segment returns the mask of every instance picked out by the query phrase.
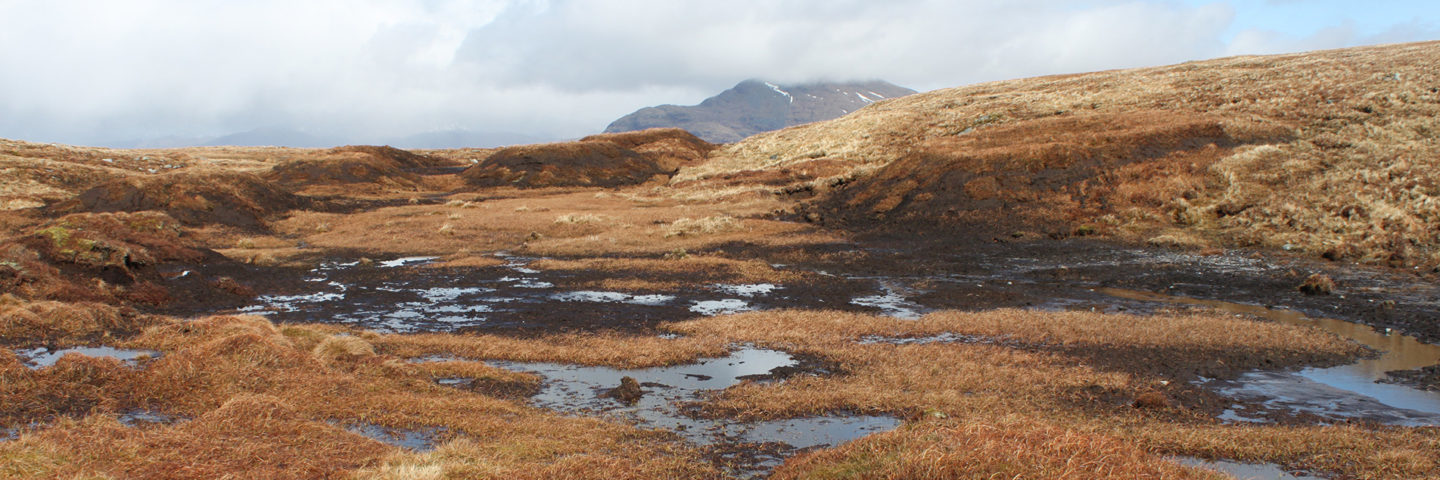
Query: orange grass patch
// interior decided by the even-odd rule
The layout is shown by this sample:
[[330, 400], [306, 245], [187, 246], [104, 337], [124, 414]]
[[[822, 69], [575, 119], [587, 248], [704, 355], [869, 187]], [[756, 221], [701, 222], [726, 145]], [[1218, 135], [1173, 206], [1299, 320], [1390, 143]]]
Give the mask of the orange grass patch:
[[42, 343], [53, 346], [71, 346], [98, 342], [102, 343], [113, 337], [121, 337], [138, 333], [142, 328], [165, 322], [162, 317], [142, 315], [132, 309], [115, 307], [97, 303], [68, 303], [48, 301], [24, 302], [12, 297], [0, 297], [0, 343], [11, 345], [30, 345]]
[[[354, 249], [377, 255], [425, 254], [450, 255], [463, 251], [478, 252], [509, 250], [544, 256], [595, 256], [619, 254], [659, 256], [680, 249], [694, 251], [734, 242], [787, 245], [834, 242], [837, 235], [821, 232], [810, 226], [751, 218], [772, 211], [777, 204], [775, 200], [741, 203], [689, 204], [667, 199], [640, 207], [619, 195], [549, 189], [533, 191], [515, 191], [516, 197], [450, 205], [416, 205], [384, 208], [347, 214], [298, 212], [275, 224], [278, 233], [297, 236], [309, 244], [321, 248]], [[683, 218], [731, 217], [731, 228], [720, 231], [699, 229], [684, 235], [671, 235], [673, 225]]]
[[430, 334], [386, 335], [376, 339], [375, 343], [383, 353], [406, 358], [414, 358], [435, 355], [449, 355], [476, 360], [505, 360], [525, 362], [556, 362], [636, 368], [671, 365], [693, 361], [698, 358], [720, 356], [729, 351], [724, 340], [709, 338], [664, 339], [652, 336], [639, 336], [608, 333], [550, 334], [532, 340], [493, 335], [464, 335]]

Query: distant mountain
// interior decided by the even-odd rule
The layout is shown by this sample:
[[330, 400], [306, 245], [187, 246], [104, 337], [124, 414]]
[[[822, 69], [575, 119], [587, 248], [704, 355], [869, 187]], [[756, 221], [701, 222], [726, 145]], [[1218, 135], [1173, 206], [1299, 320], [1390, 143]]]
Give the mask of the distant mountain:
[[510, 132], [488, 132], [465, 130], [445, 130], [416, 134], [390, 140], [384, 143], [398, 148], [417, 149], [476, 148], [485, 148], [538, 143], [558, 140], [554, 138]]
[[321, 148], [341, 145], [345, 143], [339, 139], [322, 137], [295, 130], [272, 127], [265, 127], [227, 135], [208, 140], [201, 146], [278, 146], [308, 148]]
[[681, 127], [711, 143], [726, 143], [738, 141], [753, 134], [784, 128], [790, 126], [838, 118], [876, 101], [914, 94], [913, 90], [881, 81], [784, 85], [754, 79], [744, 81], [729, 89], [694, 106], [665, 105], [640, 109], [613, 122], [605, 129], [608, 134], [659, 127]]

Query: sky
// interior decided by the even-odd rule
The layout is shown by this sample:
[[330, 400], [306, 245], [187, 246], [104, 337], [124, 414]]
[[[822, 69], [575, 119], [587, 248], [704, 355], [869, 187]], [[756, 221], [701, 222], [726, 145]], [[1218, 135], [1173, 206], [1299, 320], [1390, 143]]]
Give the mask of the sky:
[[1430, 1], [1214, 0], [649, 0], [0, 0], [0, 138], [87, 145], [181, 144], [254, 129], [297, 131], [342, 143], [383, 143], [425, 132], [460, 131], [518, 134], [537, 139], [573, 138], [600, 131], [614, 119], [642, 107], [661, 104], [694, 104], [750, 77], [788, 83], [880, 79], [921, 91], [1012, 78], [1165, 64], [1235, 55], [1281, 53], [1384, 43], [1440, 40], [1440, 14]]

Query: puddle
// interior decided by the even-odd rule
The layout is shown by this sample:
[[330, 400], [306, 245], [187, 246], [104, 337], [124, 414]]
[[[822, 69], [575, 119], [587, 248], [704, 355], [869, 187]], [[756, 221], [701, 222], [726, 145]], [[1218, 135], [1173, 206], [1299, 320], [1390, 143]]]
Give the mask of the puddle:
[[[897, 418], [872, 416], [796, 418], [762, 422], [741, 422], [733, 420], [693, 418], [682, 412], [682, 404], [704, 400], [707, 394], [718, 391], [746, 380], [760, 380], [776, 368], [793, 366], [797, 363], [788, 353], [752, 348], [742, 348], [723, 358], [707, 359], [694, 364], [640, 369], [621, 369], [548, 363], [491, 362], [492, 365], [512, 370], [539, 374], [546, 379], [543, 389], [530, 400], [533, 405], [569, 414], [597, 416], [631, 422], [646, 428], [667, 429], [694, 443], [702, 445], [724, 445], [781, 443], [792, 449], [837, 445], [871, 433], [889, 430], [901, 424]], [[645, 394], [633, 403], [625, 403], [603, 395], [627, 376], [637, 380]], [[756, 476], [776, 464], [760, 457], [752, 460], [737, 473]]]
[[735, 299], [723, 299], [719, 300], [706, 300], [696, 302], [689, 307], [689, 311], [707, 316], [712, 316], [737, 313], [755, 310], [749, 303], [743, 300]]
[[897, 282], [882, 280], [879, 285], [885, 294], [852, 298], [851, 304], [879, 309], [885, 315], [897, 318], [910, 320], [919, 319], [927, 308], [908, 299], [909, 289], [901, 286]]
[[873, 335], [865, 336], [859, 339], [858, 343], [863, 344], [883, 344], [902, 345], [919, 344], [942, 343], [979, 343], [989, 340], [984, 337], [958, 334], [949, 332], [923, 337], [893, 337]]
[[439, 258], [435, 256], [418, 256], [414, 257], [403, 257], [387, 261], [377, 262], [376, 265], [383, 268], [392, 268], [406, 266], [412, 266], [428, 264]]
[[160, 352], [145, 350], [129, 350], [103, 346], [99, 347], [80, 347], [51, 351], [44, 347], [29, 349], [16, 350], [15, 352], [31, 370], [52, 366], [65, 355], [73, 353], [93, 357], [107, 357], [117, 359], [128, 365], [134, 366], [141, 357], [157, 358], [161, 355]]
[[718, 284], [712, 285], [712, 288], [718, 292], [746, 297], [753, 297], [759, 295], [767, 295], [783, 287], [768, 283], [761, 283], [759, 284]]
[[1227, 474], [1239, 480], [1325, 480], [1321, 477], [1292, 474], [1275, 464], [1267, 464], [1245, 463], [1226, 460], [1207, 460], [1190, 457], [1169, 457], [1173, 461], [1188, 466], [1204, 468]]
[[375, 440], [384, 443], [418, 452], [426, 452], [434, 450], [437, 437], [446, 432], [445, 428], [428, 428], [417, 430], [412, 430], [386, 427], [370, 423], [344, 424], [346, 430]]
[[137, 427], [151, 425], [169, 425], [181, 421], [188, 420], [187, 418], [163, 413], [145, 410], [134, 410], [118, 415], [117, 420], [121, 423], [130, 427]]
[[559, 301], [574, 302], [623, 303], [656, 306], [666, 304], [675, 299], [675, 296], [658, 294], [644, 295], [635, 295], [618, 292], [594, 291], [573, 291], [554, 294], [550, 297]]
[[0, 428], [0, 443], [1, 443], [17, 439], [20, 435], [20, 429]]
[[1097, 292], [1125, 299], [1204, 306], [1226, 312], [1246, 314], [1294, 325], [1312, 326], [1352, 340], [1382, 352], [1378, 358], [1363, 359], [1353, 364], [1326, 368], [1307, 368], [1294, 372], [1257, 371], [1248, 373], [1233, 381], [1213, 381], [1205, 383], [1223, 394], [1249, 401], [1260, 401], [1270, 406], [1309, 413], [1333, 419], [1360, 418], [1398, 425], [1440, 425], [1440, 392], [1426, 391], [1403, 385], [1376, 382], [1386, 378], [1387, 371], [1415, 369], [1440, 363], [1440, 346], [1423, 343], [1412, 337], [1378, 332], [1368, 326], [1334, 319], [1311, 318], [1298, 312], [1220, 301], [1195, 299], [1119, 289], [1105, 288]]

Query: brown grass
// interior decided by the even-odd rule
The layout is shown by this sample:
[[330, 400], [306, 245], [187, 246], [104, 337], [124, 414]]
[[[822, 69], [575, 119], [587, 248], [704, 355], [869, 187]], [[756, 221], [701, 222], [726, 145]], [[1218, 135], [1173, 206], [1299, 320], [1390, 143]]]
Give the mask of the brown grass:
[[634, 151], [609, 142], [568, 142], [503, 148], [489, 156], [482, 162], [465, 170], [461, 175], [469, 184], [485, 187], [508, 186], [532, 188], [575, 186], [591, 186], [610, 187], [639, 184], [666, 172], [658, 163]]
[[634, 151], [639, 154], [654, 161], [664, 170], [669, 171], [703, 162], [711, 151], [718, 147], [705, 141], [682, 129], [676, 128], [655, 128], [639, 131], [593, 135], [582, 138], [580, 142], [609, 142]]
[[636, 368], [680, 364], [704, 357], [722, 356], [727, 350], [725, 342], [712, 339], [663, 339], [651, 336], [639, 336], [604, 333], [590, 334], [554, 334], [532, 339], [522, 339], [493, 335], [458, 335], [436, 334], [390, 335], [377, 339], [376, 344], [382, 352], [404, 358], [415, 358], [436, 355], [451, 355], [462, 358], [478, 360], [505, 360], [527, 362], [556, 362]]
[[360, 194], [375, 194], [399, 190], [407, 191], [428, 190], [442, 185], [431, 181], [427, 174], [440, 167], [456, 165], [454, 161], [385, 146], [343, 146], [281, 161], [263, 175], [268, 180], [292, 188], [302, 189], [308, 194], [335, 194], [353, 196]]
[[[0, 354], [1, 393], [9, 421], [42, 418], [45, 411], [83, 420], [63, 419], [12, 442], [0, 443], [0, 467], [8, 476], [41, 477], [164, 475], [169, 478], [212, 478], [219, 476], [306, 478], [343, 476], [361, 466], [389, 472], [425, 467], [463, 477], [478, 472], [510, 478], [602, 478], [708, 478], [714, 473], [689, 449], [664, 436], [600, 421], [559, 417], [487, 395], [435, 385], [432, 380], [437, 372], [484, 373], [485, 368], [412, 365], [390, 356], [370, 354], [366, 346], [376, 335], [335, 337], [335, 327], [276, 327], [258, 317], [211, 317], [148, 329], [125, 346], [157, 349], [166, 353], [140, 370], [128, 369], [114, 360], [67, 356], [57, 366], [32, 372]], [[335, 427], [363, 422], [394, 428], [445, 428], [436, 453], [407, 454]], [[187, 422], [145, 429], [121, 428], [110, 415], [135, 406], [195, 418]]]
[[[702, 407], [710, 413], [765, 418], [838, 412], [887, 413], [912, 418], [953, 418], [958, 420], [923, 420], [899, 430], [796, 459], [778, 474], [785, 478], [985, 478], [996, 471], [1042, 478], [1066, 478], [1067, 468], [1082, 478], [1144, 478], [1159, 471], [1196, 473], [1159, 461], [1164, 454], [1278, 463], [1365, 478], [1427, 478], [1440, 472], [1440, 466], [1426, 453], [1440, 445], [1440, 431], [1404, 428], [1231, 426], [1216, 423], [1184, 384], [1197, 373], [1187, 368], [1156, 368], [1150, 365], [1205, 365], [1219, 361], [1240, 369], [1308, 363], [1318, 357], [1354, 358], [1360, 348], [1321, 331], [1220, 315], [1178, 315], [1151, 317], [1086, 313], [1050, 313], [1002, 310], [981, 313], [941, 312], [913, 321], [831, 312], [786, 311], [749, 313], [668, 324], [667, 328], [693, 337], [750, 343], [821, 357], [845, 373], [832, 376], [800, 376], [775, 384], [741, 383]], [[863, 336], [919, 337], [944, 331], [987, 338], [976, 344], [856, 344]], [[1170, 408], [1136, 409], [1134, 400], [1160, 390], [1172, 394]], [[1117, 363], [1083, 353], [1088, 347], [1126, 361]]]
[[67, 303], [50, 301], [24, 302], [12, 296], [0, 297], [0, 343], [15, 346], [42, 344], [61, 347], [105, 343], [137, 333], [145, 327], [166, 322], [162, 317], [141, 314], [132, 309], [116, 307], [98, 303]]
[[258, 176], [239, 172], [208, 171], [171, 173], [162, 175], [130, 177], [104, 183], [80, 193], [74, 200], [63, 202], [52, 207], [53, 211], [62, 213], [85, 212], [134, 212], [150, 210], [161, 211], [188, 225], [220, 224], [252, 229], [263, 228], [266, 217], [307, 205], [307, 201], [275, 186]]
[[1005, 418], [998, 422], [967, 420], [928, 422], [907, 426], [895, 431], [873, 435], [836, 449], [818, 451], [792, 459], [771, 477], [775, 479], [857, 479], [862, 478], [917, 479], [943, 478], [962, 479], [1022, 478], [1031, 479], [1224, 479], [1225, 475], [1205, 470], [1177, 465], [1120, 438], [1052, 426], [1019, 418]]
[[[620, 254], [657, 257], [681, 248], [694, 253], [722, 244], [741, 242], [772, 245], [788, 245], [835, 242], [840, 238], [806, 225], [751, 218], [771, 211], [780, 204], [774, 200], [731, 203], [688, 204], [668, 199], [637, 208], [632, 201], [617, 195], [596, 196], [594, 191], [546, 190], [501, 190], [512, 197], [472, 203], [474, 207], [435, 205], [406, 205], [345, 214], [298, 212], [274, 224], [277, 234], [296, 236], [314, 247], [359, 250], [375, 255], [425, 254], [447, 256], [463, 251], [480, 252], [506, 250], [540, 256], [595, 256]], [[681, 218], [730, 218], [726, 231], [703, 232], [703, 227], [692, 235], [666, 236]], [[446, 234], [438, 230], [445, 224], [452, 226]]]
[[714, 146], [682, 130], [671, 128], [612, 134], [591, 135], [578, 141], [507, 147], [491, 152], [460, 175], [470, 185], [485, 186], [509, 186], [523, 188], [582, 186], [612, 187], [642, 184], [657, 176], [672, 173], [682, 166], [691, 165], [705, 159]]

